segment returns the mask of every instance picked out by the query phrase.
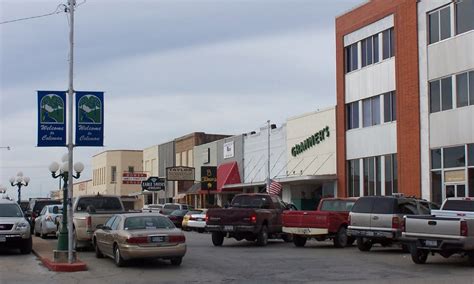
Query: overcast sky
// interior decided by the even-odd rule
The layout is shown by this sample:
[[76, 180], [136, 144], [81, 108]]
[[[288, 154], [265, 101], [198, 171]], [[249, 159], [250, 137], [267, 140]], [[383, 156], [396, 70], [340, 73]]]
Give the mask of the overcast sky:
[[[239, 134], [257, 129], [269, 119], [279, 125], [289, 117], [327, 107], [335, 104], [335, 54], [334, 29], [335, 17], [359, 4], [363, 0], [238, 0], [171, 0], [167, 1], [151, 0], [134, 1], [77, 0], [79, 5], [75, 14], [75, 57], [74, 90], [105, 91], [105, 147], [75, 148], [75, 161], [82, 161], [87, 167], [80, 181], [91, 177], [91, 156], [104, 150], [117, 149], [140, 149], [168, 141], [191, 132], [202, 131], [210, 133]], [[68, 86], [68, 20], [65, 12], [50, 16], [0, 25], [0, 147], [10, 146], [12, 150], [0, 149], [0, 184], [7, 185], [10, 197], [17, 197], [16, 189], [8, 185], [8, 178], [20, 171], [31, 177], [30, 185], [22, 191], [22, 198], [45, 196], [52, 190], [57, 189], [57, 180], [52, 180], [47, 167], [53, 161], [59, 161], [67, 148], [37, 148], [37, 90], [66, 90]], [[51, 13], [60, 4], [66, 4], [67, 0], [0, 0], [0, 22]]]

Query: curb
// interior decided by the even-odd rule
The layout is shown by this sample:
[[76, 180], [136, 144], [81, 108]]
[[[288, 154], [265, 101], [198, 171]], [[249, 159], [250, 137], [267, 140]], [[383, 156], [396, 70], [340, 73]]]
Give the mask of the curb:
[[37, 256], [43, 264], [47, 268], [52, 271], [59, 272], [73, 272], [86, 271], [87, 269], [87, 264], [79, 260], [74, 263], [71, 264], [67, 263], [60, 263], [54, 262], [51, 260], [40, 255], [34, 250], [33, 249], [33, 254]]

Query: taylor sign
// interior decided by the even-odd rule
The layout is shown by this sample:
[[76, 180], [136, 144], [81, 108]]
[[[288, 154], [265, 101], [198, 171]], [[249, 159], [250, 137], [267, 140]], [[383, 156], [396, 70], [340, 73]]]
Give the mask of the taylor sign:
[[178, 166], [180, 167], [168, 167], [166, 173], [166, 179], [169, 181], [194, 181], [195, 179], [195, 169], [192, 167], [184, 167]]
[[163, 179], [156, 177], [149, 177], [146, 181], [142, 181], [141, 185], [143, 191], [156, 191], [165, 190], [165, 179]]

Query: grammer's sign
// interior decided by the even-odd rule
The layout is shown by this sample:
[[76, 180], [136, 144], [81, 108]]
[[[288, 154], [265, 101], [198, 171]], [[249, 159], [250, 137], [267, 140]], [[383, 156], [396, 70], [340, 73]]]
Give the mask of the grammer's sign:
[[291, 152], [292, 156], [296, 157], [298, 155], [318, 144], [325, 140], [325, 138], [330, 136], [329, 126], [326, 126], [326, 127], [319, 131], [314, 134], [298, 144], [292, 147]]

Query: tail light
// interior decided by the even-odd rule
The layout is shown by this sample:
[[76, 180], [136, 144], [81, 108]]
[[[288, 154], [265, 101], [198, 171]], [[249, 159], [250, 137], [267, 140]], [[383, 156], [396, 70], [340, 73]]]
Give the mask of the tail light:
[[148, 237], [128, 237], [130, 238], [126, 239], [126, 242], [130, 244], [139, 244], [148, 243]]
[[406, 232], [406, 220], [404, 217], [401, 221], [400, 225], [401, 229], [402, 232]]
[[463, 219], [460, 223], [460, 235], [462, 236], [466, 236], [467, 238], [468, 234], [468, 229], [467, 222], [464, 220]]
[[252, 223], [256, 223], [257, 221], [257, 217], [255, 213], [251, 215], [250, 218], [250, 222]]
[[185, 243], [185, 236], [183, 235], [171, 235], [173, 236], [169, 236], [168, 241], [170, 243]]
[[86, 219], [86, 227], [87, 231], [90, 231], [92, 228], [92, 223], [91, 216], [88, 216]]
[[392, 220], [392, 229], [400, 229], [400, 219], [397, 217], [393, 217]]
[[206, 214], [205, 218], [206, 224], [208, 222], [209, 218], [210, 217]]

